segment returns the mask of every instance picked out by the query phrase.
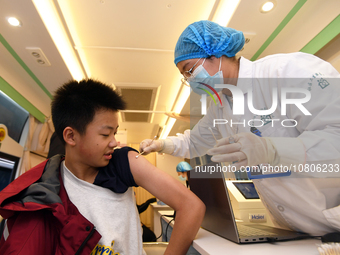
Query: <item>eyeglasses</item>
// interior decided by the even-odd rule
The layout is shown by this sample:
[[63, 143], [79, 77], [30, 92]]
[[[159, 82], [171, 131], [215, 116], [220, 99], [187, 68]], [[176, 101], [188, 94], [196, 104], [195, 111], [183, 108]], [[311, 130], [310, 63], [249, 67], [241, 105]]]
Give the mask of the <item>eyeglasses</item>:
[[192, 72], [194, 68], [197, 64], [202, 58], [199, 58], [196, 63], [191, 67], [193, 68], [191, 68], [187, 71], [183, 72], [184, 79], [185, 81], [189, 81], [190, 77], [191, 79], [192, 73]]

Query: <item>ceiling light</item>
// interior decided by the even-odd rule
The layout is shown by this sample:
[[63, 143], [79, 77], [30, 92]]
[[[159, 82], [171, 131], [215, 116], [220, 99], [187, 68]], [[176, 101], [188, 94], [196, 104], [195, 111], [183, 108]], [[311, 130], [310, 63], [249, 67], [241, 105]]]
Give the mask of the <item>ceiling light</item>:
[[86, 77], [84, 73], [81, 65], [78, 60], [77, 56], [61, 20], [59, 16], [58, 12], [52, 0], [32, 0], [35, 6], [49, 33], [53, 40], [68, 69], [75, 80], [80, 81]]
[[168, 119], [167, 123], [163, 128], [162, 132], [159, 139], [165, 139], [167, 137], [176, 121], [176, 119], [168, 117]]
[[183, 84], [179, 94], [175, 104], [172, 111], [178, 114], [180, 114], [180, 113], [182, 110], [189, 97], [191, 92], [191, 88], [186, 86], [183, 86]]
[[212, 20], [222, 26], [227, 26], [235, 11], [240, 2], [240, 0], [221, 0], [216, 10]]
[[188, 87], [190, 87], [190, 84], [183, 78], [181, 78], [182, 85], [184, 85]]
[[273, 3], [275, 2], [269, 1], [265, 3], [264, 3], [261, 8], [261, 12], [266, 13], [270, 11], [274, 8], [275, 4]]
[[[172, 108], [172, 111], [179, 114], [182, 110], [189, 97], [191, 92], [191, 88], [186, 86], [184, 82], [182, 81], [181, 87], [176, 99]], [[160, 139], [165, 139], [168, 135], [173, 127], [176, 121], [176, 119], [168, 117], [166, 124], [163, 128], [161, 135], [160, 134]]]
[[7, 20], [8, 21], [10, 25], [15, 26], [21, 26], [21, 22], [16, 18], [14, 17], [11, 17], [7, 18]]

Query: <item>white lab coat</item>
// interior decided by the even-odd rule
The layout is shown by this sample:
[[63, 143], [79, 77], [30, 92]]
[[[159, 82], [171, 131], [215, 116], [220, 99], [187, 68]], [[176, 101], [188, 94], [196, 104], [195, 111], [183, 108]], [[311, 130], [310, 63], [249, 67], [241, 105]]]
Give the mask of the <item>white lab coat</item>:
[[[273, 221], [279, 226], [305, 232], [314, 235], [322, 235], [328, 232], [340, 231], [340, 172], [330, 172], [330, 167], [337, 167], [340, 163], [340, 74], [328, 63], [312, 55], [303, 53], [293, 53], [272, 55], [254, 62], [241, 58], [237, 87], [243, 91], [245, 99], [244, 115], [232, 115], [232, 100], [220, 93], [223, 106], [211, 102], [207, 113], [191, 131], [187, 130], [184, 134], [176, 137], [168, 137], [173, 141], [175, 149], [172, 155], [190, 158], [205, 155], [206, 151], [215, 145], [215, 141], [208, 127], [212, 128], [217, 139], [243, 132], [251, 132], [247, 121], [257, 119], [254, 124], [260, 126], [259, 119], [280, 119], [258, 127], [263, 137], [270, 137], [279, 155], [277, 165], [292, 166], [298, 169], [303, 169], [301, 164], [306, 163], [326, 169], [327, 173], [293, 172], [291, 176], [287, 177], [254, 180], [255, 185], [265, 205], [272, 215]], [[281, 116], [280, 95], [277, 110], [269, 116], [257, 116], [250, 112], [247, 105], [248, 89], [252, 89], [254, 109], [270, 109], [272, 105], [272, 90], [275, 86], [279, 89], [286, 87], [296, 87], [308, 89], [311, 93], [311, 99], [303, 105], [313, 116], [306, 116], [294, 105], [287, 105], [287, 111], [285, 116]], [[230, 120], [241, 124], [235, 124], [231, 127], [227, 124], [213, 126], [213, 119], [226, 119], [230, 125]], [[291, 98], [305, 97], [300, 93], [291, 93]], [[280, 124], [283, 119], [285, 126], [298, 124], [294, 127], [284, 127]], [[294, 119], [290, 121], [286, 119]]]

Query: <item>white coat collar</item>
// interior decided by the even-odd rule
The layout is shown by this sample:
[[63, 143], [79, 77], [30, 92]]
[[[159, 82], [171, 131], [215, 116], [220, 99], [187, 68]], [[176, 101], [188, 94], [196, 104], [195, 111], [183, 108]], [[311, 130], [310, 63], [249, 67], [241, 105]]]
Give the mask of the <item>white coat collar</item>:
[[245, 95], [248, 91], [248, 89], [252, 87], [252, 84], [253, 62], [241, 56], [240, 61], [239, 73], [238, 76], [237, 87], [241, 89]]

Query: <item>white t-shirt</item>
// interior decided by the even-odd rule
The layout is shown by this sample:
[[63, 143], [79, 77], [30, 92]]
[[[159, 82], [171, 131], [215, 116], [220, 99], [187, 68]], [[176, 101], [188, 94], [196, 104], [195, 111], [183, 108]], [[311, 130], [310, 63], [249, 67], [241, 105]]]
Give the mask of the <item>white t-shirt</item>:
[[115, 193], [109, 189], [98, 186], [79, 179], [69, 171], [65, 165], [63, 160], [61, 170], [64, 185], [70, 200], [78, 209], [80, 213], [96, 227], [96, 229], [102, 236], [99, 242], [90, 255], [101, 254], [120, 255], [141, 254], [145, 254], [142, 245], [142, 232], [139, 215], [137, 209], [134, 193], [131, 187], [124, 193]]

